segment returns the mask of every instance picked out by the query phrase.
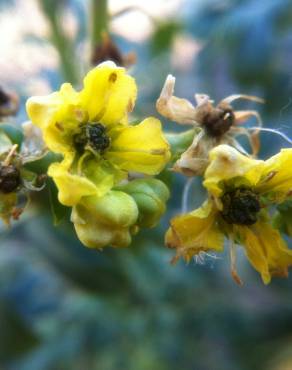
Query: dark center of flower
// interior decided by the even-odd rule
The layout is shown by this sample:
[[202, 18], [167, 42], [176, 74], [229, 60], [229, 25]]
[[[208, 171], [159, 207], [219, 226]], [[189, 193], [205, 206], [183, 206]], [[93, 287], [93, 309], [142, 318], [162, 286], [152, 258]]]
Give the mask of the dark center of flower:
[[21, 183], [21, 179], [19, 170], [13, 165], [8, 165], [2, 166], [1, 164], [0, 169], [0, 191], [3, 193], [10, 193], [16, 190], [20, 184]]
[[105, 127], [99, 123], [88, 123], [81, 126], [81, 131], [73, 137], [74, 146], [78, 152], [83, 153], [87, 146], [89, 146], [95, 151], [101, 154], [110, 146], [110, 138], [107, 136]]
[[222, 196], [221, 200], [223, 205], [222, 216], [227, 223], [232, 224], [247, 225], [251, 225], [257, 222], [257, 216], [260, 209], [260, 205], [258, 195], [256, 194], [250, 189], [240, 188], [232, 191], [227, 192]]
[[225, 134], [230, 128], [234, 123], [235, 117], [233, 111], [231, 107], [226, 107], [222, 108], [218, 106], [215, 108], [204, 117], [202, 124], [205, 130], [209, 136], [214, 137], [219, 137]]

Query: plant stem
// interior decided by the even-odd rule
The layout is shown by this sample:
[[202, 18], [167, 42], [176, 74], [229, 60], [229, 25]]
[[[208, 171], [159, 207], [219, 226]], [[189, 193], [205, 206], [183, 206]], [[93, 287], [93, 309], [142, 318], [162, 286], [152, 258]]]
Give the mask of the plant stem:
[[96, 46], [100, 44], [102, 40], [102, 33], [108, 31], [108, 5], [107, 0], [92, 0], [91, 3], [91, 48], [93, 52], [96, 47]]
[[73, 46], [72, 44], [65, 35], [57, 19], [53, 18], [54, 19], [50, 19], [52, 35], [51, 36], [52, 42], [58, 51], [61, 63], [61, 67], [64, 78], [67, 82], [71, 82], [74, 85], [78, 84], [79, 80], [77, 70], [75, 63], [75, 58]]
[[61, 8], [63, 5], [62, 1], [58, 2], [54, 0], [39, 0], [43, 11], [50, 25], [51, 36], [51, 40], [57, 50], [59, 55], [62, 73], [65, 81], [70, 82], [75, 85], [79, 83], [79, 77], [77, 67], [75, 62], [76, 60], [74, 50], [74, 44], [68, 38], [64, 32], [61, 24], [60, 19]]

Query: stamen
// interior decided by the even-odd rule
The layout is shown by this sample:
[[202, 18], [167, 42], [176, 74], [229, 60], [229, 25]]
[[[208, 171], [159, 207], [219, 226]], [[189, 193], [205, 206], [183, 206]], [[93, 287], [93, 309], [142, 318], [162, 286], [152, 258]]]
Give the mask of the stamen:
[[269, 132], [274, 133], [278, 135], [288, 142], [288, 143], [292, 145], [292, 141], [288, 136], [281, 132], [275, 129], [270, 128], [256, 127], [247, 128], [250, 130], [256, 130]]
[[8, 154], [3, 163], [3, 166], [7, 166], [11, 163], [10, 162], [16, 151], [18, 146], [18, 144], [14, 144]]
[[188, 202], [189, 194], [194, 178], [193, 176], [186, 181], [183, 192], [182, 201], [182, 213], [186, 213], [188, 210]]
[[83, 153], [87, 149], [91, 149], [97, 153], [102, 154], [110, 145], [110, 138], [107, 136], [105, 127], [99, 123], [88, 123], [81, 127], [81, 131], [73, 137], [73, 141], [76, 149], [78, 152]]
[[261, 209], [259, 201], [258, 195], [250, 189], [244, 188], [239, 188], [234, 190], [227, 192], [223, 195], [221, 199], [223, 207], [221, 214], [223, 218], [226, 222], [230, 224], [247, 225], [252, 225], [257, 222], [257, 217], [260, 210]]
[[230, 240], [230, 246], [229, 244], [230, 250], [230, 261], [231, 273], [232, 277], [237, 284], [241, 286], [243, 285], [243, 283], [239, 276], [237, 272], [236, 265], [236, 258], [237, 256], [236, 251], [236, 247], [234, 242], [231, 238]]

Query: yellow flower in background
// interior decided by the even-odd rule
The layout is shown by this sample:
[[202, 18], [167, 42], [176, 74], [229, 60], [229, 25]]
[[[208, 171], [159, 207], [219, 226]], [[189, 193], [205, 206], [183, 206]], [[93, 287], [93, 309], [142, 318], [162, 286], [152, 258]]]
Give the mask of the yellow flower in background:
[[27, 103], [27, 113], [34, 124], [41, 128], [46, 145], [52, 152], [63, 154], [63, 161], [51, 164], [47, 173], [54, 179], [59, 191], [59, 200], [63, 205], [72, 206], [78, 203], [83, 196], [103, 196], [115, 185], [127, 177], [128, 171], [138, 172], [149, 175], [158, 174], [163, 168], [170, 157], [169, 146], [162, 133], [160, 121], [151, 117], [134, 126], [129, 125], [127, 115], [134, 108], [137, 92], [135, 80], [127, 74], [124, 68], [117, 67], [113, 62], [105, 62], [96, 67], [85, 76], [83, 89], [77, 93], [70, 84], [66, 83], [61, 86], [60, 90], [47, 96], [30, 98]]
[[292, 250], [288, 249], [278, 230], [272, 228], [268, 207], [282, 202], [290, 196], [292, 191], [292, 149], [283, 149], [276, 155], [265, 161], [251, 159], [243, 155], [233, 148], [227, 145], [221, 145], [210, 151], [210, 163], [205, 173], [204, 184], [209, 194], [209, 199], [197, 210], [176, 217], [171, 220], [171, 225], [166, 235], [166, 242], [167, 246], [178, 249], [176, 258], [183, 257], [188, 261], [194, 256], [198, 255], [202, 252], [222, 251], [224, 247], [224, 235], [230, 240], [231, 263], [232, 274], [236, 281], [242, 283], [236, 272], [235, 261], [235, 244], [244, 246], [248, 260], [260, 274], [265, 284], [269, 283], [272, 276], [287, 276], [289, 267], [292, 263]]

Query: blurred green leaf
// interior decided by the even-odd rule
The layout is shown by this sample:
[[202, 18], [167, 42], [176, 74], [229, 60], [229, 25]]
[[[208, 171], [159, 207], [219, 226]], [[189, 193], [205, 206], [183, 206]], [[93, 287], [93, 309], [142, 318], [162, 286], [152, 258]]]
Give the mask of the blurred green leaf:
[[12, 143], [12, 142], [8, 136], [4, 131], [0, 129], [0, 155], [4, 153], [7, 153], [11, 148], [13, 144]]
[[285, 202], [281, 204], [277, 207], [277, 211], [273, 219], [273, 223], [274, 227], [278, 229], [282, 232], [289, 236], [292, 236], [292, 199], [290, 199]]
[[5, 133], [9, 138], [12, 142], [13, 144], [17, 144], [20, 147], [23, 140], [23, 134], [20, 128], [14, 125], [6, 123], [1, 123], [1, 131]]
[[193, 129], [179, 133], [166, 133], [165, 136], [171, 147], [172, 160], [175, 161], [179, 158], [182, 153], [187, 150], [187, 148], [191, 145], [195, 135], [196, 134], [198, 133], [200, 129]]
[[175, 37], [182, 27], [181, 26], [178, 22], [174, 21], [165, 21], [167, 22], [159, 23], [152, 37], [150, 46], [151, 50], [154, 55], [158, 55], [170, 49], [173, 43]]
[[52, 179], [49, 178], [47, 181], [47, 186], [46, 184], [49, 193], [49, 197], [51, 209], [53, 220], [54, 225], [56, 226], [60, 224], [64, 219], [68, 213], [68, 208], [61, 204], [58, 200], [58, 190], [55, 184]]
[[37, 337], [30, 328], [23, 320], [13, 308], [8, 301], [0, 300], [0, 361], [6, 361], [14, 359], [21, 355], [21, 354], [26, 353], [34, 348], [39, 342]]
[[77, 59], [75, 55], [75, 43], [68, 36], [63, 27], [62, 21], [62, 17], [63, 11], [65, 7], [69, 3], [65, 0], [39, 0], [40, 5], [44, 15], [47, 19], [50, 26], [50, 40], [55, 47], [59, 55], [60, 61], [60, 65], [63, 76], [66, 82], [70, 82], [73, 84], [79, 84], [79, 71], [78, 66], [76, 63]]

